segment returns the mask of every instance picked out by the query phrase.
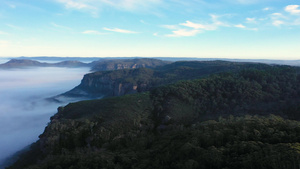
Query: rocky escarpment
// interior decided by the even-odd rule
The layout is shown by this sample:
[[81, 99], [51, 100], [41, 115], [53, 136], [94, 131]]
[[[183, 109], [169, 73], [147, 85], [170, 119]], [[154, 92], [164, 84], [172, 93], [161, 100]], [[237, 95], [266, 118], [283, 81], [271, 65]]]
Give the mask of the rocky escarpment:
[[58, 96], [58, 97], [62, 96], [71, 97], [97, 98], [115, 96], [121, 96], [126, 94], [130, 94], [134, 93], [143, 92], [155, 87], [162, 85], [173, 83], [182, 80], [188, 80], [200, 78], [210, 75], [222, 72], [237, 71], [248, 68], [252, 68], [263, 69], [271, 66], [263, 64], [239, 63], [219, 61], [211, 61], [207, 62], [176, 62], [162, 66], [157, 67], [153, 69], [145, 68], [131, 69], [127, 69], [111, 71], [102, 71], [86, 74], [82, 80], [80, 85], [69, 91], [63, 94]]
[[114, 70], [127, 69], [146, 68], [153, 68], [158, 66], [162, 66], [171, 63], [171, 62], [148, 58], [140, 58], [138, 59], [113, 59], [96, 61], [92, 63], [93, 67], [90, 69], [93, 71], [99, 71]]
[[86, 74], [82, 80], [80, 85], [69, 91], [61, 95], [63, 96], [72, 97], [86, 97], [95, 98], [113, 96], [121, 96], [123, 95], [146, 91], [153, 85], [150, 79], [153, 75], [154, 71], [150, 69], [142, 68], [144, 69], [130, 69], [120, 70], [116, 72], [112, 71], [98, 72], [94, 73]]

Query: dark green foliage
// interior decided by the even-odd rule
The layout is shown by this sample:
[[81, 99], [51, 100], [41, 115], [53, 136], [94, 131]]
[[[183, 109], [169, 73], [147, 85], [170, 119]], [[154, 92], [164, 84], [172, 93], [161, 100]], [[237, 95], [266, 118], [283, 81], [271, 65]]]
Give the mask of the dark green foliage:
[[164, 169], [173, 168], [177, 169], [188, 168], [229, 168], [233, 169], [248, 168], [279, 168], [298, 168], [300, 157], [300, 123], [296, 121], [285, 120], [277, 116], [268, 116], [270, 117], [249, 116], [239, 117], [221, 118], [217, 121], [209, 121], [197, 123], [190, 127], [185, 127], [181, 125], [169, 125], [164, 130], [158, 133], [150, 130], [137, 129], [111, 140], [101, 147], [93, 147], [87, 146], [69, 150], [62, 146], [63, 152], [57, 153], [47, 157], [41, 162], [31, 166], [30, 169], [65, 168], [86, 168], [90, 169], [103, 168], [133, 168], [137, 169], [158, 168]]
[[115, 70], [122, 69], [141, 68], [153, 68], [158, 66], [162, 66], [171, 63], [169, 62], [156, 59], [148, 58], [143, 58], [139, 59], [109, 59], [92, 62], [93, 66], [91, 69], [93, 71], [98, 71]]
[[151, 69], [147, 68], [131, 69], [125, 69], [113, 71], [103, 71], [86, 74], [83, 79], [80, 85], [62, 95], [75, 97], [82, 96], [95, 98], [100, 97], [120, 96], [122, 95], [148, 91], [156, 87], [177, 82], [181, 80], [189, 80], [202, 78], [214, 74], [222, 72], [234, 72], [246, 69], [253, 68], [260, 70], [270, 68], [271, 66], [264, 64], [243, 63], [239, 63], [220, 61], [201, 61], [195, 61], [191, 62], [183, 61], [169, 64]]
[[[183, 119], [187, 125], [206, 116], [210, 116], [232, 114], [268, 114], [272, 113], [295, 119], [300, 119], [300, 115], [297, 111], [299, 110], [300, 92], [299, 83], [300, 85], [299, 76], [296, 69], [289, 67], [271, 67], [265, 70], [249, 69], [251, 70], [244, 70], [238, 73], [225, 73], [200, 80], [188, 81], [184, 81], [171, 85], [158, 88], [152, 91], [151, 95], [154, 105], [156, 116], [160, 119], [166, 116], [171, 116], [176, 121], [183, 123]], [[189, 115], [181, 114], [188, 111]]]
[[[150, 92], [109, 98], [98, 100], [84, 101], [70, 104], [64, 107], [60, 107], [58, 113], [51, 118], [51, 122], [29, 152], [23, 155], [10, 169], [19, 168], [39, 169], [58, 168], [86, 168], [91, 169], [102, 168], [113, 169], [117, 168], [124, 169], [156, 168], [161, 169], [203, 168], [224, 169], [238, 169], [242, 168], [249, 169], [257, 168], [268, 169], [279, 169], [283, 168], [292, 169], [300, 168], [300, 122], [286, 119], [300, 119], [300, 87], [300, 77], [298, 68], [283, 66], [267, 66], [263, 68], [258, 65], [258, 67], [231, 73], [224, 73], [196, 80], [186, 81], [181, 81], [175, 84], [159, 87]], [[120, 77], [125, 73], [133, 74], [142, 71], [156, 73], [148, 68], [139, 70], [121, 70]], [[139, 78], [148, 79], [147, 75]], [[135, 78], [128, 75], [129, 80]]]

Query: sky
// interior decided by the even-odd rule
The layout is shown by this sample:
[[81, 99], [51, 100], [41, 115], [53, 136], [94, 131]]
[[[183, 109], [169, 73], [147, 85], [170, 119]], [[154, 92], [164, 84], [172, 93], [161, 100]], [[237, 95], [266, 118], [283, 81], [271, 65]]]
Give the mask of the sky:
[[0, 0], [0, 57], [32, 56], [109, 57], [184, 57], [217, 58], [264, 59], [300, 59], [300, 0], [177, 0]]

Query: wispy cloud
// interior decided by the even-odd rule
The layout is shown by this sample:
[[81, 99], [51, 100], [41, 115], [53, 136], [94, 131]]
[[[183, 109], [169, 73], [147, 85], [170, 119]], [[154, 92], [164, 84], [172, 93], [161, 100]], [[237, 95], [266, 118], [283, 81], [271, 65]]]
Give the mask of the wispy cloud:
[[244, 28], [243, 29], [247, 27], [242, 24], [237, 24], [239, 25], [234, 25], [234, 27], [240, 28]]
[[272, 13], [271, 15], [275, 17], [283, 17], [283, 14], [279, 13]]
[[270, 7], [266, 7], [261, 10], [266, 11], [268, 11], [272, 9]]
[[273, 25], [278, 27], [284, 24], [284, 22], [280, 20], [274, 20], [272, 23]]
[[296, 14], [300, 14], [300, 12], [299, 5], [289, 5], [285, 7], [285, 11], [289, 12], [290, 13], [295, 15]]
[[283, 25], [290, 25], [289, 22], [291, 22], [291, 18], [289, 18], [289, 17], [282, 14], [283, 13], [275, 12], [277, 13], [272, 13], [270, 16], [270, 20], [272, 25], [278, 27], [279, 27]]
[[257, 24], [255, 23], [257, 23], [256, 18], [246, 18], [246, 22], [249, 23]]
[[103, 30], [114, 32], [120, 33], [131, 34], [135, 34], [139, 32], [137, 32], [128, 30], [116, 28], [108, 28], [104, 27]]
[[185, 23], [180, 23], [180, 25], [188, 27], [195, 29], [211, 30], [213, 30], [217, 29], [216, 25], [215, 24], [211, 24], [205, 25], [197, 23], [194, 23], [190, 21], [186, 21]]
[[88, 30], [81, 32], [84, 34], [97, 35], [103, 35], [108, 33], [104, 33], [94, 30]]
[[55, 1], [61, 4], [62, 4], [68, 9], [82, 10], [82, 11], [91, 13], [93, 16], [97, 16], [99, 12], [101, 9], [106, 7], [113, 8], [121, 10], [134, 11], [148, 11], [149, 13], [149, 9], [153, 6], [157, 6], [163, 2], [163, 0], [57, 0]]
[[7, 24], [5, 25], [15, 30], [23, 30], [23, 28], [21, 28], [21, 27], [10, 24]]
[[72, 30], [72, 28], [65, 26], [59, 25], [53, 22], [52, 21], [51, 25], [57, 28], [67, 30]]
[[161, 1], [163, 0], [100, 0], [101, 2], [114, 7], [116, 8], [128, 10], [132, 10], [143, 9], [151, 7], [153, 5], [157, 5], [163, 2]]
[[[212, 31], [217, 29], [220, 27], [227, 27], [231, 26], [221, 21], [218, 19], [222, 16], [219, 16], [211, 14], [211, 16], [210, 14], [211, 19], [210, 23], [204, 23], [206, 24], [200, 23], [198, 23], [187, 20], [187, 21], [183, 23], [179, 23], [178, 25], [163, 25], [162, 27], [173, 30], [172, 33], [174, 34], [168, 34], [164, 36], [171, 37], [194, 36], [198, 34], [199, 33], [206, 31]], [[184, 27], [184, 28], [181, 27], [185, 26]], [[187, 29], [188, 28], [190, 29]]]
[[13, 9], [17, 8], [16, 7], [16, 5], [12, 4], [8, 4], [9, 7]]
[[73, 0], [56, 0], [60, 3], [64, 4], [66, 8], [82, 9], [94, 9], [94, 7], [90, 3], [94, 1], [89, 1]]
[[0, 35], [8, 35], [9, 33], [1, 31], [0, 30]]
[[178, 26], [176, 25], [162, 25], [161, 27], [168, 29], [178, 29]]
[[226, 0], [232, 3], [242, 4], [246, 5], [250, 4], [254, 4], [260, 2], [260, 0]]
[[172, 31], [173, 34], [168, 34], [165, 36], [170, 37], [187, 37], [194, 36], [202, 31], [198, 30], [195, 30], [197, 29], [191, 30], [184, 29], [180, 29], [178, 30]]
[[246, 30], [254, 31], [258, 31], [258, 28], [250, 28], [242, 24], [237, 24], [239, 25], [234, 25], [234, 27], [239, 28]]

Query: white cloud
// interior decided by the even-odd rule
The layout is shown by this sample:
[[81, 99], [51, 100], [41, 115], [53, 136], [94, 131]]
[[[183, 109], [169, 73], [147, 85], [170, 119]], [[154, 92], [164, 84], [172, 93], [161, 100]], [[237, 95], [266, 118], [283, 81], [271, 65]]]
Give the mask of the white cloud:
[[64, 4], [66, 8], [82, 9], [84, 9], [89, 8], [87, 9], [92, 9], [95, 8], [91, 5], [93, 4], [89, 4], [93, 1], [89, 1], [77, 0], [78, 1], [74, 0], [56, 0], [60, 3], [63, 3]]
[[232, 16], [227, 14], [226, 15], [220, 16], [211, 14], [211, 16], [210, 14], [213, 24], [213, 25], [218, 26], [222, 26], [229, 27], [229, 25], [225, 23], [218, 20], [220, 17], [227, 16]]
[[262, 9], [264, 10], [262, 11], [268, 11], [272, 9], [268, 7], [267, 7]]
[[246, 18], [246, 22], [249, 23], [257, 23], [256, 18]]
[[116, 28], [108, 28], [104, 27], [103, 30], [114, 32], [120, 33], [131, 34], [135, 34], [139, 32], [137, 32], [128, 30]]
[[282, 19], [286, 19], [288, 18], [281, 13], [272, 13], [271, 15], [271, 19], [274, 20]]
[[245, 30], [258, 31], [258, 28], [249, 28], [242, 24], [237, 24], [239, 25], [234, 25], [234, 27], [244, 29]]
[[300, 12], [299, 5], [289, 5], [285, 7], [285, 11], [286, 11], [292, 14], [300, 14]]
[[172, 34], [165, 35], [168, 37], [187, 37], [194, 36], [202, 31], [198, 30], [195, 30], [197, 29], [192, 30], [181, 29], [174, 31], [171, 31], [174, 33]]
[[[187, 21], [184, 23], [180, 23], [177, 25], [163, 25], [162, 27], [173, 30], [175, 30], [171, 32], [174, 34], [168, 34], [164, 36], [171, 37], [175, 37], [190, 36], [194, 36], [201, 32], [206, 31], [212, 31], [217, 29], [222, 26], [225, 27], [230, 27], [230, 25], [224, 23], [218, 20], [221, 16], [219, 16], [211, 14], [211, 23], [207, 24], [197, 23], [189, 21]], [[190, 29], [182, 28], [182, 26], [187, 27], [192, 29]]]
[[206, 25], [195, 23], [188, 21], [184, 22], [186, 23], [180, 23], [180, 25], [188, 27], [195, 29], [199, 29], [210, 30], [214, 30], [218, 28], [214, 25]]
[[283, 24], [284, 24], [284, 22], [279, 20], [274, 20], [272, 24], [275, 26], [279, 26]]
[[281, 16], [279, 17], [283, 16], [281, 13], [273, 13], [270, 15], [275, 16]]
[[177, 29], [179, 28], [175, 25], [162, 25], [161, 27], [169, 29]]
[[234, 25], [234, 27], [241, 28], [243, 29], [247, 27], [241, 24], [237, 24], [239, 25]]
[[81, 33], [85, 34], [98, 35], [103, 35], [107, 33], [98, 32], [100, 31], [91, 30], [87, 30]]

